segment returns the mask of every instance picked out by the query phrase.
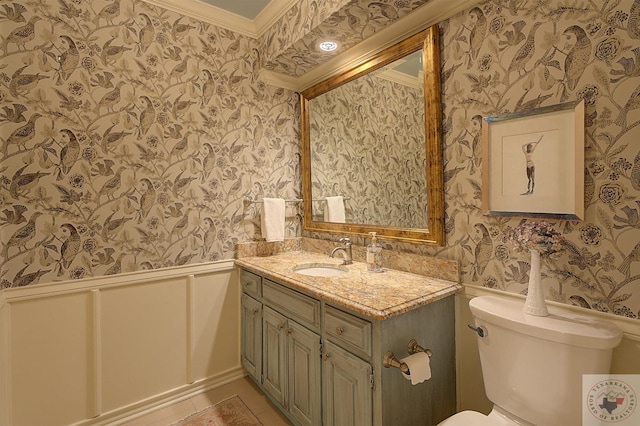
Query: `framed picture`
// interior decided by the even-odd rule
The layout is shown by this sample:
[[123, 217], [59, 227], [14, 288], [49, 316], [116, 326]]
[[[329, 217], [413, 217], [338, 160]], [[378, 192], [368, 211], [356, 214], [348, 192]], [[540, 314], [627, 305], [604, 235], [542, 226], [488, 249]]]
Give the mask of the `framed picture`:
[[483, 118], [482, 129], [482, 214], [489, 216], [509, 216], [542, 217], [571, 220], [583, 220], [584, 213], [584, 100], [526, 111]]

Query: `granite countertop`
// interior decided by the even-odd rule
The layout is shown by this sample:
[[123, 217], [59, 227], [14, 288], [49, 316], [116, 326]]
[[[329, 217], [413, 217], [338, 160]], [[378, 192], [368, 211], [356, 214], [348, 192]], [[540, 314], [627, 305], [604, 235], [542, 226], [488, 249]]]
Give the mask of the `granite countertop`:
[[342, 259], [333, 259], [321, 254], [304, 251], [291, 251], [265, 257], [245, 257], [234, 260], [237, 265], [263, 276], [273, 279], [310, 295], [361, 314], [372, 319], [381, 320], [418, 308], [451, 295], [461, 290], [462, 286], [455, 282], [394, 270], [386, 269], [381, 273], [368, 272], [365, 263], [359, 262], [344, 266], [348, 271], [341, 276], [327, 277], [306, 276], [293, 271], [297, 265], [318, 263], [322, 264], [341, 265]]

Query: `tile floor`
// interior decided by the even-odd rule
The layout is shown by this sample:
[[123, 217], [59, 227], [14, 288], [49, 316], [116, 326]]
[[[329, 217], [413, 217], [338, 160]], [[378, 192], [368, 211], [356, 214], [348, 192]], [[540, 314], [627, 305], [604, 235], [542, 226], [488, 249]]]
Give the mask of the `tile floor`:
[[267, 398], [249, 378], [245, 377], [204, 393], [127, 422], [119, 424], [123, 426], [167, 426], [187, 416], [237, 394], [264, 426], [290, 426], [291, 424]]

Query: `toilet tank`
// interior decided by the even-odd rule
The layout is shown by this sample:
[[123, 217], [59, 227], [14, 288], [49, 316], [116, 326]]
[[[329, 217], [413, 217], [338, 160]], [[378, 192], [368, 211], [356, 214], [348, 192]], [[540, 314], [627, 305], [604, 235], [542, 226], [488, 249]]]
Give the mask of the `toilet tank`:
[[478, 342], [484, 383], [487, 396], [496, 406], [512, 415], [535, 425], [562, 426], [582, 424], [582, 374], [609, 374], [613, 348], [621, 342], [622, 331], [612, 323], [549, 307], [550, 316], [540, 317], [523, 314], [523, 301], [482, 295], [471, 300], [469, 305], [477, 326], [483, 326], [487, 332], [486, 337], [478, 337]]

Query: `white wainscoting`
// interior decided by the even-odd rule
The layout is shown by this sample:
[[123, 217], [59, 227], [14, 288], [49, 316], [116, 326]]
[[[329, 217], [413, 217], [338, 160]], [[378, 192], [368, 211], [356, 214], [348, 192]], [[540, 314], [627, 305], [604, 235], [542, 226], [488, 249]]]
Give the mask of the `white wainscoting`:
[[243, 373], [240, 363], [240, 286], [233, 260], [39, 285], [0, 291], [0, 426], [41, 425], [100, 425], [130, 419], [154, 409], [242, 377]]
[[[477, 335], [467, 328], [467, 324], [473, 324], [474, 320], [468, 305], [473, 296], [491, 295], [508, 298], [519, 298], [523, 300], [523, 296], [471, 285], [465, 285], [464, 292], [456, 295], [456, 323], [457, 407], [458, 411], [467, 410], [473, 410], [488, 414], [492, 407], [492, 403], [485, 397], [482, 374], [478, 352]], [[612, 322], [619, 326], [623, 332], [623, 339], [620, 345], [614, 349], [612, 364], [612, 374], [640, 374], [640, 321], [636, 319], [631, 319], [547, 301], [549, 305], [569, 310]]]

